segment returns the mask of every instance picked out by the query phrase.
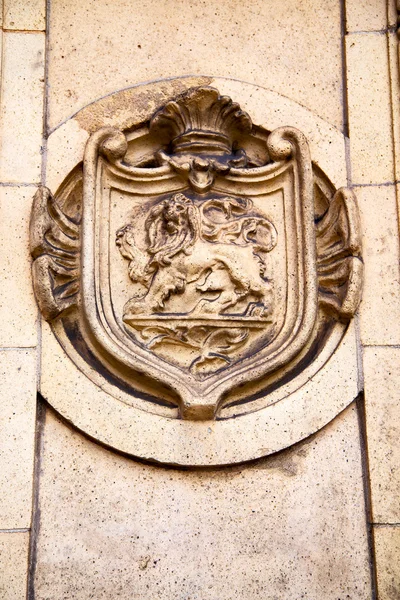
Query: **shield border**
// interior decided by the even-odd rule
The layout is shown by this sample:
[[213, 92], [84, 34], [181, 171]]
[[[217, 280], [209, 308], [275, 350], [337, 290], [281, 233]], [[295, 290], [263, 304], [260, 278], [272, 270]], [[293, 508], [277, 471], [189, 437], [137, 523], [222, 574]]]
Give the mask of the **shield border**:
[[[90, 132], [107, 124], [128, 129], [147, 122], [156, 108], [193, 86], [211, 83], [223, 93], [236, 97], [265, 130], [271, 130], [283, 123], [291, 123], [307, 134], [312, 152], [314, 172], [318, 182], [328, 175], [331, 183], [322, 195], [330, 200], [335, 190], [346, 184], [345, 139], [339, 131], [303, 106], [262, 86], [221, 78], [202, 78], [184, 77], [137, 85], [114, 93], [87, 106], [50, 132], [45, 183], [48, 187], [39, 187], [35, 195], [30, 228], [35, 296], [44, 319], [42, 323], [42, 372], [39, 387], [41, 394], [64, 419], [101, 444], [130, 456], [163, 464], [190, 466], [228, 465], [255, 459], [283, 449], [318, 431], [354, 400], [357, 394], [355, 330], [351, 320], [360, 300], [362, 277], [359, 218], [354, 193], [342, 187], [330, 202], [340, 208], [348, 224], [344, 237], [349, 249], [348, 285], [343, 286], [345, 293], [338, 295], [331, 287], [324, 291], [319, 285], [319, 306], [322, 311], [330, 311], [331, 332], [315, 356], [311, 356], [305, 368], [296, 369], [286, 383], [259, 389], [260, 393], [241, 406], [232, 406], [229, 414], [212, 422], [180, 420], [175, 408], [168, 417], [164, 407], [152, 407], [140, 391], [122, 392], [105, 376], [101, 363], [91, 364], [79, 351], [75, 338], [66, 336], [66, 322], [79, 312], [80, 294], [74, 269], [70, 270], [70, 283], [75, 286], [66, 295], [54, 286], [53, 276], [59, 272], [60, 261], [54, 262], [54, 249], [45, 242], [46, 233], [60, 229], [64, 216], [58, 217], [76, 180], [80, 178], [82, 155]], [[68, 236], [70, 255], [75, 257], [75, 267], [79, 271], [79, 231]], [[323, 219], [330, 220], [330, 210]], [[56, 190], [54, 198], [50, 190]]]
[[[59, 189], [55, 199], [47, 188], [39, 188], [35, 198], [31, 223], [31, 252], [34, 259], [33, 270], [35, 293], [44, 318], [53, 322], [52, 327], [63, 347], [69, 353], [66, 346], [57, 332], [61, 323], [67, 323], [70, 314], [80, 315], [82, 291], [76, 281], [77, 274], [81, 270], [79, 244], [81, 235], [79, 223], [63, 213], [63, 203], [66, 197], [65, 190], [70, 184], [72, 171]], [[362, 271], [359, 219], [354, 194], [349, 190], [344, 188], [337, 191], [321, 221], [314, 224], [317, 237], [318, 313], [346, 324], [353, 315], [358, 305], [361, 293]], [[315, 125], [318, 139], [313, 139], [314, 149], [328, 148], [319, 138], [320, 130], [325, 131], [325, 135], [330, 141], [332, 134], [319, 120]], [[341, 238], [338, 251], [329, 247], [335, 236], [335, 230], [340, 220]], [[106, 156], [118, 153], [118, 143], [104, 144], [101, 150]], [[274, 149], [281, 158], [287, 152], [289, 144], [284, 143]], [[276, 102], [273, 93], [261, 90], [260, 93], [267, 96], [267, 104]], [[68, 281], [63, 285], [58, 287], [54, 276], [60, 275]], [[100, 345], [99, 357], [100, 361], [95, 368], [102, 373], [101, 362], [105, 366]], [[260, 391], [269, 394], [270, 378]], [[60, 248], [48, 242], [53, 234], [56, 241], [60, 242]], [[216, 80], [226, 89], [230, 90], [228, 82], [222, 80]], [[111, 122], [119, 125], [120, 122], [116, 114], [111, 118]], [[324, 151], [318, 158], [323, 162], [327, 160], [329, 152], [325, 157]], [[302, 124], [309, 130], [308, 124], [299, 117]], [[145, 117], [141, 123], [145, 122], [149, 114], [144, 110]], [[336, 166], [336, 156], [330, 156]], [[274, 381], [279, 380], [280, 374], [274, 376]], [[133, 399], [137, 392], [133, 385]], [[294, 361], [287, 372], [291, 373]], [[311, 354], [307, 361], [313, 361]], [[58, 197], [62, 203], [58, 207]], [[188, 407], [187, 416], [191, 417]], [[63, 319], [57, 320], [61, 314]], [[231, 99], [224, 97], [224, 101]]]
[[[122, 132], [113, 128], [102, 128], [92, 135], [87, 144], [84, 159], [83, 215], [82, 220], [81, 279], [82, 296], [81, 301], [84, 330], [92, 346], [106, 359], [119, 362], [126, 368], [144, 372], [156, 381], [160, 381], [176, 390], [181, 398], [181, 413], [184, 418], [199, 419], [208, 419], [213, 417], [223, 394], [246, 380], [260, 378], [288, 363], [297, 356], [309, 341], [314, 329], [318, 308], [312, 166], [306, 138], [302, 133], [291, 127], [282, 127], [271, 133], [267, 141], [268, 151], [274, 161], [292, 161], [296, 176], [296, 197], [300, 223], [298, 231], [303, 236], [299, 243], [303, 256], [304, 289], [305, 299], [300, 328], [289, 345], [277, 349], [274, 356], [262, 356], [267, 352], [260, 351], [251, 358], [227, 368], [225, 372], [209, 378], [204, 382], [199, 382], [188, 374], [182, 382], [182, 370], [167, 363], [138, 346], [134, 356], [106, 333], [99, 317], [99, 306], [96, 300], [96, 275], [98, 268], [96, 257], [96, 229], [94, 225], [97, 221], [96, 201], [98, 197], [98, 167], [102, 156], [122, 170], [146, 182], [156, 181], [160, 178], [177, 177], [170, 166], [155, 168], [126, 167], [122, 162], [128, 147], [127, 139]], [[255, 170], [249, 169], [231, 169], [231, 177], [244, 177]]]

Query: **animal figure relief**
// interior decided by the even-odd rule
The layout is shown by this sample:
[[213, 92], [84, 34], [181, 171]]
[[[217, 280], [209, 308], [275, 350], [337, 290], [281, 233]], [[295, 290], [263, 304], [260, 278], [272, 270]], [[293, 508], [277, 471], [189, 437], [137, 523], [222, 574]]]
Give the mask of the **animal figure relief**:
[[[287, 404], [270, 419], [280, 436], [290, 429], [290, 392], [300, 386], [306, 366], [308, 380], [321, 371], [321, 366], [339, 347], [340, 340], [354, 334], [347, 327], [360, 302], [363, 273], [360, 224], [356, 199], [352, 189], [335, 187], [320, 167], [314, 166], [305, 134], [288, 125], [273, 130], [253, 124], [249, 114], [230, 98], [207, 86], [191, 87], [189, 78], [171, 84], [169, 93], [164, 84], [142, 89], [144, 95], [152, 95], [156, 110], [150, 117], [147, 106], [129, 115], [125, 92], [113, 95], [114, 114], [88, 138], [83, 156], [69, 173], [60, 156], [60, 172], [66, 175], [55, 195], [42, 186], [36, 191], [30, 226], [30, 246], [34, 289], [42, 315], [49, 322], [61, 348], [84, 375], [107, 397], [107, 438], [113, 447], [136, 456], [199, 466], [226, 460], [232, 435], [222, 434], [221, 444], [198, 444], [202, 451], [190, 457], [190, 443], [180, 456], [166, 450], [153, 456], [135, 433], [145, 411], [154, 425], [168, 418], [169, 432], [177, 432], [171, 443], [180, 447], [192, 430], [183, 422], [175, 427], [173, 419], [208, 420], [220, 417], [220, 424], [230, 419], [231, 434], [237, 417], [255, 411], [263, 411], [254, 435], [264, 437], [269, 408], [280, 399]], [[64, 405], [61, 396], [54, 397], [54, 406], [80, 428], [98, 412], [100, 421], [86, 433], [101, 432], [104, 422], [101, 411], [93, 411], [91, 402]], [[243, 88], [248, 107], [256, 106], [259, 123], [270, 123], [271, 108], [252, 98], [254, 89]], [[302, 432], [314, 431], [322, 410], [312, 398]], [[122, 444], [119, 432], [121, 419], [130, 423]], [[322, 141], [317, 148], [334, 160], [334, 152]], [[183, 91], [170, 98], [171, 89]], [[244, 454], [240, 460], [255, 458]], [[336, 414], [333, 400], [331, 415]]]
[[[168, 302], [172, 296], [178, 294], [182, 296], [182, 306], [189, 309], [178, 313], [194, 316], [219, 315], [261, 316], [268, 310], [272, 287], [267, 275], [266, 255], [277, 245], [277, 231], [269, 220], [252, 212], [252, 200], [228, 197], [206, 200], [200, 205], [180, 192], [167, 199], [159, 202], [150, 209], [145, 225], [147, 236], [147, 246], [144, 250], [139, 248], [135, 241], [135, 226], [131, 223], [117, 231], [116, 243], [123, 257], [129, 260], [128, 272], [132, 281], [144, 285], [146, 293], [133, 297], [124, 307], [124, 321], [135, 315], [169, 314]], [[248, 302], [243, 311], [243, 303], [247, 298]]]

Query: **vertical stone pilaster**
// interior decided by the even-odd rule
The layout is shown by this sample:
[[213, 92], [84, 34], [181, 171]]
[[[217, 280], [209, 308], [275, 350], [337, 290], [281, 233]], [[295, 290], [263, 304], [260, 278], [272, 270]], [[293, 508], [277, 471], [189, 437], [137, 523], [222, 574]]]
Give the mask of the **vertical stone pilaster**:
[[400, 457], [399, 428], [400, 417], [399, 390], [400, 331], [398, 327], [400, 304], [399, 248], [399, 211], [400, 101], [397, 14], [400, 4], [394, 0], [370, 2], [347, 0], [346, 5], [347, 34], [346, 47], [350, 142], [350, 163], [352, 184], [357, 186], [364, 236], [365, 280], [364, 300], [360, 309], [360, 334], [362, 346], [366, 428], [371, 496], [371, 513], [370, 518], [374, 542], [377, 594], [378, 600], [387, 600], [398, 597], [400, 593], [399, 565], [400, 561], [399, 529], [400, 517], [398, 502], [400, 479], [399, 461]]
[[353, 185], [375, 185], [394, 182], [393, 147], [391, 113], [391, 102], [386, 32], [376, 31], [369, 32], [348, 33], [346, 37], [346, 51], [350, 145], [351, 177]]
[[26, 530], [30, 528], [31, 522], [31, 513], [33, 474], [36, 386], [36, 351], [32, 348], [0, 349], [0, 364], [2, 417], [0, 427], [0, 436], [2, 441], [0, 453], [0, 460], [1, 464], [0, 475], [1, 488], [5, 491], [0, 498], [0, 530]]
[[400, 573], [399, 569], [400, 559], [400, 525], [391, 525], [389, 526], [375, 526], [374, 532], [376, 555], [377, 577], [378, 600], [388, 600], [397, 599], [400, 595]]
[[21, 600], [26, 597], [30, 530], [32, 519], [32, 509], [37, 381], [38, 316], [31, 284], [28, 230], [32, 197], [41, 178], [43, 128], [45, 25], [45, 0], [22, 1], [3, 0], [1, 12], [2, 26], [0, 40], [1, 48], [0, 129], [0, 204], [1, 208], [0, 237], [1, 259], [0, 292], [0, 448], [0, 597], [12, 600]]
[[0, 562], [1, 566], [0, 575], [0, 597], [9, 600], [23, 600], [26, 596], [26, 576], [28, 561], [29, 534], [26, 530], [18, 532], [10, 531], [0, 533]]

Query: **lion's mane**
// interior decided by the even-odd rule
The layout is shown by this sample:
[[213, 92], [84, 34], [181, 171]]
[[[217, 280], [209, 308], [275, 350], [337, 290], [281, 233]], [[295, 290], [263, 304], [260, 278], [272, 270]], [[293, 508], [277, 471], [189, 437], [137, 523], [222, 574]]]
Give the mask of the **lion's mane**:
[[162, 267], [170, 265], [174, 256], [182, 251], [189, 255], [191, 248], [199, 237], [200, 231], [200, 220], [198, 210], [193, 201], [179, 193], [151, 208], [145, 226], [148, 237], [148, 246], [147, 250], [152, 256], [148, 265], [149, 272], [153, 272]]

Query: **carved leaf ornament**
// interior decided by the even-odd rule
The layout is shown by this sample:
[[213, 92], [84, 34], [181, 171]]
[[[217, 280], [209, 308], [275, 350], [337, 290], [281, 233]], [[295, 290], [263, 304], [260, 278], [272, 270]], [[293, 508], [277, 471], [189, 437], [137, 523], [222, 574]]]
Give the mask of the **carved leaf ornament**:
[[[179, 408], [178, 418], [200, 420], [217, 418], [233, 400], [244, 404], [260, 391], [267, 393], [315, 359], [335, 322], [347, 323], [360, 302], [362, 271], [359, 219], [355, 197], [351, 189], [334, 190], [327, 177], [312, 165], [306, 137], [293, 127], [281, 127], [271, 132], [252, 125], [250, 117], [236, 104], [210, 87], [193, 88], [162, 106], [138, 133], [105, 127], [93, 133], [87, 143], [82, 167], [73, 170], [55, 195], [41, 187], [35, 195], [31, 226], [31, 246], [35, 292], [43, 316], [59, 331], [61, 327], [79, 357], [113, 384], [143, 399], [144, 410], [156, 410], [157, 405]], [[149, 151], [150, 138], [158, 143]]]

